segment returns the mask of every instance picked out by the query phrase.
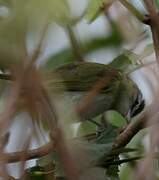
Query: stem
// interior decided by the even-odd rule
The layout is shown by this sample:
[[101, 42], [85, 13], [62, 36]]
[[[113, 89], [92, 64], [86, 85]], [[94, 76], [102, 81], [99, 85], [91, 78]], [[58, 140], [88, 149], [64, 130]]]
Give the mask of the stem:
[[150, 26], [152, 34], [154, 47], [156, 56], [156, 60], [157, 60], [159, 66], [159, 29], [158, 18], [157, 9], [155, 5], [155, 1], [153, 0], [144, 0], [144, 2], [148, 12], [149, 12], [150, 20]]
[[45, 38], [46, 35], [50, 24], [49, 18], [48, 20], [44, 26], [41, 32], [38, 44], [34, 52], [33, 53], [32, 57], [31, 58], [31, 64], [37, 61], [41, 54], [42, 48]]
[[159, 123], [158, 118], [159, 120], [159, 113], [158, 111], [159, 107], [158, 102], [153, 102], [151, 105], [147, 106], [147, 108], [143, 111], [141, 115], [137, 120], [133, 121], [126, 127], [124, 131], [120, 134], [119, 135], [114, 142], [113, 146], [113, 150], [119, 148], [125, 147], [132, 139], [138, 132], [144, 128], [154, 125], [156, 126], [157, 123]]
[[141, 13], [140, 12], [138, 9], [129, 2], [126, 0], [119, 0], [122, 5], [126, 7], [126, 9], [128, 9], [139, 21], [144, 22], [145, 20], [145, 16]]
[[35, 149], [31, 150], [23, 151], [8, 153], [2, 153], [2, 157], [1, 155], [0, 160], [1, 161], [5, 160], [5, 162], [10, 163], [20, 162], [22, 158], [24, 155], [25, 153], [25, 160], [27, 160], [39, 158], [48, 154], [52, 152], [53, 152], [54, 148], [51, 142], [47, 144], [42, 146], [42, 147]]
[[69, 24], [66, 28], [67, 31], [69, 36], [70, 41], [72, 48], [75, 58], [78, 58], [75, 60], [80, 61], [84, 61], [81, 50], [80, 44], [76, 37], [74, 32], [72, 28], [71, 26], [70, 28]]

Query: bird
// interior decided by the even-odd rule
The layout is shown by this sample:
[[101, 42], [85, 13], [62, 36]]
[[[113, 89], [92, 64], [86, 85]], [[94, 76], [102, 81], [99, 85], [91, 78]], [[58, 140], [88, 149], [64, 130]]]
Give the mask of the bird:
[[[67, 95], [67, 101], [71, 102], [76, 109], [80, 109], [78, 113], [81, 121], [93, 119], [95, 117], [109, 110], [114, 110], [126, 117], [132, 118], [141, 112], [145, 106], [145, 102], [143, 98], [142, 94], [136, 83], [131, 80], [128, 75], [116, 68], [112, 66], [98, 63], [90, 62], [70, 62], [72, 63], [65, 64], [59, 67], [52, 71], [52, 77], [57, 75], [61, 78], [52, 81], [52, 86], [55, 89], [60, 89], [61, 87], [65, 87], [64, 96], [65, 98]], [[86, 107], [84, 103], [87, 103]], [[84, 108], [78, 108], [84, 106]], [[92, 94], [89, 92], [94, 92]]]
[[[126, 57], [122, 56], [119, 58], [115, 59], [115, 65], [114, 62], [107, 65], [98, 63], [90, 62], [72, 62], [61, 66], [49, 72], [51, 82], [50, 86], [54, 91], [59, 92], [63, 95], [62, 96], [68, 104], [72, 104], [75, 108], [79, 117], [80, 121], [91, 120], [99, 115], [104, 113], [110, 110], [114, 110], [118, 112], [125, 117], [130, 119], [140, 113], [144, 109], [145, 103], [141, 92], [137, 85], [129, 77], [123, 70], [131, 63], [127, 61]], [[1, 79], [12, 80], [11, 75], [5, 74], [1, 74]], [[65, 90], [61, 93], [60, 89]], [[120, 59], [120, 65], [117, 64]]]

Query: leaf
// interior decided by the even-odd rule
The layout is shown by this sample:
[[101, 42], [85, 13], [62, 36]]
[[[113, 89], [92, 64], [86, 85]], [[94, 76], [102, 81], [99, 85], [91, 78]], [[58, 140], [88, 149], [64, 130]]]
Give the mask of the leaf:
[[65, 177], [65, 174], [63, 169], [59, 158], [57, 152], [55, 152], [55, 151], [43, 157], [39, 158], [36, 162], [37, 165], [41, 167], [45, 167], [49, 165], [47, 164], [52, 164], [50, 163], [54, 164], [54, 175], [57, 177]]
[[[70, 12], [69, 7], [66, 0], [59, 0], [61, 1], [53, 0], [44, 0], [46, 1], [40, 0], [29, 0], [27, 6], [28, 4], [27, 11], [28, 15], [30, 18], [32, 17], [31, 21], [36, 23], [36, 21], [45, 19], [46, 20], [45, 18], [49, 18], [54, 21], [57, 21], [59, 23], [64, 23], [68, 20], [70, 16]], [[38, 3], [38, 7], [37, 5]]]
[[134, 171], [133, 167], [126, 165], [128, 166], [124, 166], [123, 169], [120, 173], [120, 179], [130, 179], [131, 178], [133, 173], [134, 173]]
[[105, 9], [106, 9], [107, 6], [107, 8], [115, 1], [113, 0], [90, 0], [88, 6], [86, 13], [86, 14], [85, 16], [89, 23], [90, 23], [96, 19], [100, 14], [102, 12], [101, 9], [104, 5]]
[[106, 175], [109, 177], [110, 177], [111, 180], [119, 180], [119, 173], [118, 175], [119, 171], [118, 165], [111, 165], [111, 167], [110, 165], [106, 171]]
[[100, 144], [104, 144], [111, 143], [113, 142], [117, 135], [117, 132], [115, 127], [114, 127], [110, 124], [108, 124], [106, 129], [97, 137], [96, 142], [96, 143]]
[[52, 70], [57, 68], [60, 67], [60, 66], [68, 63], [73, 62], [73, 53], [70, 47], [70, 49], [68, 48], [66, 48], [56, 53], [48, 59], [45, 65], [45, 66], [47, 69], [51, 69]]
[[[71, 153], [74, 157], [76, 162], [80, 163], [81, 161], [83, 162], [81, 163], [85, 166], [86, 163], [87, 165], [87, 167], [94, 165], [102, 157], [108, 154], [109, 154], [110, 151], [112, 147], [112, 143], [103, 144], [99, 144], [92, 142], [90, 142], [79, 140], [76, 139], [68, 143], [69, 144], [69, 148]], [[82, 156], [85, 154], [84, 160], [85, 158], [86, 162], [82, 161]]]
[[[109, 153], [112, 147], [112, 143], [104, 144], [99, 144], [83, 141], [75, 139], [76, 140], [74, 140], [67, 142], [69, 146], [70, 152], [73, 157], [75, 162], [77, 162], [77, 166], [79, 166], [79, 168], [84, 167], [85, 171], [87, 171], [87, 168], [94, 167], [94, 166], [98, 160]], [[58, 154], [55, 152], [54, 152], [49, 155], [41, 158], [37, 160], [37, 165], [43, 167], [52, 162], [53, 163], [55, 163], [55, 175], [58, 177], [64, 177], [65, 175], [65, 174], [62, 168], [61, 163], [59, 159]]]
[[45, 180], [45, 179], [49, 180], [54, 179], [54, 177], [53, 170], [49, 170], [48, 167], [42, 167], [37, 165], [28, 169], [26, 169], [24, 176], [24, 178], [22, 175], [21, 179], [30, 180]]
[[20, 62], [25, 56], [27, 36], [30, 33], [36, 29], [36, 35], [38, 31], [38, 30], [45, 26], [48, 21], [57, 22], [63, 24], [64, 22], [64, 24], [68, 23], [68, 22], [70, 18], [70, 12], [69, 7], [66, 0], [62, 0], [58, 1], [54, 0], [27, 0], [29, 1], [21, 0], [16, 0], [15, 4], [8, 1], [1, 0], [0, 3], [4, 4], [8, 9], [9, 13], [7, 18], [3, 18], [3, 21], [0, 21], [1, 24], [0, 29], [0, 55], [1, 53], [0, 62], [0, 69], [9, 69], [11, 65], [12, 66]]
[[[97, 165], [100, 160], [104, 158], [109, 159], [111, 148], [112, 150], [112, 144], [117, 135], [115, 128], [110, 125], [108, 125], [108, 127], [95, 141], [91, 142], [83, 141], [76, 138], [76, 139], [69, 140], [66, 142], [69, 148], [71, 154], [74, 159], [74, 162], [76, 162], [79, 169], [82, 173], [81, 175], [82, 177], [81, 178], [87, 177], [91, 169], [92, 169], [91, 174], [94, 174], [95, 177], [97, 172], [96, 171]], [[37, 165], [42, 167], [48, 165], [46, 164], [51, 163], [51, 162], [55, 164], [55, 172], [56, 177], [65, 177], [65, 174], [63, 170], [57, 153], [55, 152], [54, 152], [49, 155], [41, 158], [37, 161]], [[114, 154], [113, 158], [117, 156]], [[103, 177], [107, 178], [109, 177], [105, 176]], [[101, 171], [104, 172], [104, 169]]]
[[156, 0], [156, 3], [159, 8], [159, 0]]
[[81, 137], [89, 134], [95, 133], [97, 129], [97, 126], [94, 124], [88, 121], [87, 122], [81, 123], [79, 127], [77, 132], [77, 136]]
[[11, 4], [12, 4], [10, 0], [0, 0], [0, 6], [11, 6]]
[[[90, 40], [88, 40], [82, 45], [83, 49], [83, 54], [86, 55], [96, 50], [98, 50], [102, 48], [113, 47], [117, 47], [121, 45], [122, 41], [121, 35], [119, 33], [115, 32], [109, 35], [109, 36], [105, 38], [106, 37], [97, 37]], [[51, 69], [49, 70], [55, 69], [61, 66], [62, 65], [67, 64], [73, 62], [77, 61], [76, 60], [74, 56], [73, 52], [71, 48], [65, 47], [67, 48], [65, 48], [54, 54], [48, 59], [45, 62], [47, 63], [43, 66], [47, 69]]]
[[109, 123], [114, 126], [119, 128], [125, 126], [127, 124], [127, 120], [119, 113], [117, 111], [111, 110], [109, 111], [107, 111], [106, 114], [106, 118]]

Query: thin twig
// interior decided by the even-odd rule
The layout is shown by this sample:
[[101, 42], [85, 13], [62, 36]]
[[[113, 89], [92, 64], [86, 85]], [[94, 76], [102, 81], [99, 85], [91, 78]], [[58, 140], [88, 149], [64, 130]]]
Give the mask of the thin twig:
[[50, 24], [50, 23], [49, 19], [44, 26], [42, 31], [41, 34], [39, 42], [34, 52], [33, 53], [31, 60], [32, 64], [33, 63], [38, 60], [38, 59], [41, 54], [43, 43], [47, 32]]
[[68, 25], [66, 28], [66, 30], [67, 30], [70, 41], [74, 55], [77, 61], [84, 61], [84, 58], [82, 54], [81, 45], [79, 41], [79, 39], [78, 41], [74, 32], [73, 27], [72, 27]]
[[159, 65], [159, 26], [158, 19], [158, 15], [154, 0], [144, 0], [144, 2], [148, 12], [149, 12], [150, 21], [150, 25], [152, 33], [154, 46], [156, 57], [156, 59]]
[[121, 4], [129, 10], [140, 22], [144, 22], [145, 20], [145, 16], [132, 4], [127, 0], [119, 0]]
[[[34, 90], [36, 92], [27, 96], [26, 96], [28, 103], [30, 98], [32, 100], [31, 101], [35, 100], [35, 104], [33, 101], [32, 108], [32, 109], [36, 109], [34, 113], [42, 112], [41, 113], [47, 124], [49, 128], [53, 146], [55, 146], [57, 152], [61, 161], [61, 163], [65, 172], [67, 176], [70, 180], [78, 179], [78, 173], [76, 169], [75, 163], [67, 147], [63, 132], [60, 125], [59, 124], [59, 120], [56, 112], [56, 108], [54, 106], [53, 102], [49, 97], [43, 85], [36, 69], [31, 66], [30, 70], [28, 65], [27, 67], [26, 65], [26, 69], [24, 69], [25, 77], [26, 78], [29, 85], [33, 83], [34, 84], [33, 88], [32, 86], [28, 86], [28, 87], [24, 84], [23, 88], [27, 87], [26, 88], [27, 92], [29, 91], [29, 92]], [[26, 81], [25, 82], [27, 85]]]
[[106, 75], [97, 82], [88, 93], [84, 98], [82, 102], [77, 109], [77, 114], [79, 114], [79, 116], [80, 116], [85, 113], [88, 109], [92, 102], [94, 97], [96, 97], [107, 84], [115, 77], [118, 72], [117, 71], [112, 69], [112, 71], [110, 71], [109, 76], [109, 77]]
[[19, 162], [23, 159], [22, 158], [24, 155], [25, 153], [25, 160], [29, 160], [39, 158], [43, 156], [47, 155], [52, 152], [54, 151], [54, 147], [52, 143], [53, 142], [50, 142], [38, 148], [31, 150], [23, 151], [8, 153], [2, 153], [2, 157], [1, 155], [0, 160], [1, 161], [5, 160], [6, 163], [14, 163]]
[[159, 111], [158, 113], [159, 106], [157, 102], [156, 102], [147, 107], [141, 115], [136, 121], [129, 124], [121, 134], [119, 134], [119, 135], [114, 142], [113, 149], [120, 148], [126, 146], [138, 132], [142, 129], [146, 127], [151, 126], [157, 123], [158, 123], [159, 115]]

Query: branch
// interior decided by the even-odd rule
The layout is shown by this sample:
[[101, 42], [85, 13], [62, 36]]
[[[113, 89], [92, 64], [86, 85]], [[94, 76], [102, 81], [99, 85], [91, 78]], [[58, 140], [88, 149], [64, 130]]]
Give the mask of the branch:
[[26, 151], [22, 151], [9, 153], [2, 153], [2, 156], [0, 157], [0, 161], [4, 161], [8, 163], [15, 163], [21, 161], [23, 156], [24, 156], [25, 153], [25, 160], [30, 160], [34, 159], [39, 158], [48, 154], [52, 152], [54, 148], [51, 142], [50, 143], [46, 143], [48, 144], [42, 146], [42, 147], [35, 149]]
[[40, 38], [37, 46], [34, 52], [33, 53], [32, 58], [31, 56], [31, 61], [33, 64], [36, 60], [37, 62], [37, 60], [41, 54], [42, 48], [46, 34], [48, 30], [50, 23], [49, 19], [44, 26], [42, 30]]
[[159, 111], [158, 113], [159, 107], [159, 106], [158, 102], [156, 102], [147, 107], [146, 109], [136, 121], [129, 124], [122, 133], [118, 136], [114, 142], [113, 147], [113, 149], [120, 148], [126, 146], [137, 133], [144, 128], [151, 126], [157, 123], [158, 123], [159, 115]]
[[66, 28], [66, 30], [68, 34], [69, 38], [72, 48], [74, 55], [77, 60], [77, 61], [82, 62], [84, 61], [83, 55], [82, 54], [81, 45], [79, 41], [76, 37], [76, 36], [72, 27], [68, 25]]
[[[142, 129], [148, 126], [158, 122], [159, 117], [159, 113], [157, 113], [159, 108], [157, 103], [155, 104], [153, 104], [146, 109], [143, 113], [139, 119], [134, 122], [130, 123], [126, 128], [116, 139], [113, 146], [113, 149], [120, 148], [126, 146], [137, 133]], [[2, 153], [2, 156], [0, 157], [0, 161], [4, 161], [8, 163], [15, 163], [21, 161], [21, 160], [25, 153], [26, 160], [29, 160], [39, 158], [48, 154], [54, 151], [54, 147], [52, 143], [50, 143], [52, 142], [48, 143], [39, 148], [31, 150], [25, 151], [16, 152], [10, 153]], [[151, 122], [150, 120], [151, 117]], [[154, 115], [155, 113], [155, 117]]]
[[154, 0], [144, 0], [144, 2], [148, 12], [149, 12], [150, 22], [150, 24], [149, 24], [151, 28], [154, 46], [156, 57], [156, 58], [159, 65], [159, 29], [158, 16], [159, 18], [157, 11]]
[[132, 5], [129, 1], [125, 0], [119, 0], [121, 4], [133, 14], [139, 21], [144, 22], [145, 20], [145, 16], [141, 13], [140, 12], [136, 7]]
[[126, 146], [131, 140], [140, 130], [144, 128], [146, 123], [145, 121], [146, 121], [144, 117], [143, 117], [137, 121], [132, 123], [128, 125], [124, 131], [118, 136], [114, 142], [113, 147], [113, 149], [120, 148]]

